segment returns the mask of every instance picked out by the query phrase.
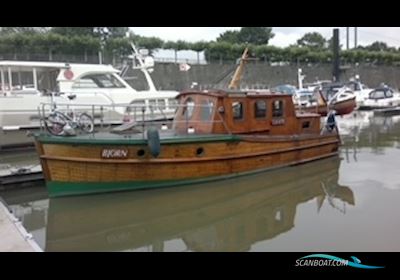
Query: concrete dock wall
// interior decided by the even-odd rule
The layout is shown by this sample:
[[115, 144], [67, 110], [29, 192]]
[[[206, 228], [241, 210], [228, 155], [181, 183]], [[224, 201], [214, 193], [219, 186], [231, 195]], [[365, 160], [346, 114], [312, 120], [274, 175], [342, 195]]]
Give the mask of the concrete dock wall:
[[[182, 90], [190, 87], [193, 82], [198, 83], [202, 88], [219, 87], [227, 86], [234, 72], [236, 65], [232, 64], [223, 64], [191, 65], [190, 71], [179, 71], [179, 64], [169, 63], [157, 63], [152, 76], [158, 89], [169, 90]], [[243, 73], [242, 84], [243, 87], [260, 88], [265, 88], [287, 83], [297, 85], [297, 75], [298, 67], [293, 65], [291, 66], [271, 66], [265, 63], [260, 62], [247, 64]], [[364, 65], [362, 66], [351, 66], [344, 70], [342, 74], [341, 80], [347, 80], [357, 74], [360, 75], [362, 82], [371, 87], [376, 87], [383, 82], [397, 89], [400, 89], [400, 67], [392, 66], [382, 66]], [[312, 82], [318, 79], [323, 80], [332, 79], [332, 66], [329, 64], [321, 64], [317, 65], [299, 65], [306, 77], [304, 82]], [[136, 88], [143, 90], [146, 88], [143, 74], [137, 70], [129, 70], [126, 75], [134, 78], [127, 81]]]

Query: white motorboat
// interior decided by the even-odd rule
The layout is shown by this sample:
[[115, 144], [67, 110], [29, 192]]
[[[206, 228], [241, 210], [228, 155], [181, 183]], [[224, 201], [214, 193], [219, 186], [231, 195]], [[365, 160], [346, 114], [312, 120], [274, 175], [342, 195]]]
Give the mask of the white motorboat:
[[371, 110], [375, 109], [396, 108], [394, 107], [400, 106], [400, 93], [396, 92], [392, 89], [386, 86], [382, 86], [384, 87], [377, 88], [370, 92], [368, 98], [369, 99], [364, 100], [359, 106], [359, 110]]
[[[157, 91], [150, 75], [155, 61], [150, 57], [143, 58], [132, 43], [134, 51], [134, 57], [140, 64], [134, 69], [140, 69], [146, 78], [149, 90], [143, 91], [138, 91], [133, 88], [119, 75], [120, 71], [109, 65], [93, 64], [75, 64], [51, 62], [11, 61], [0, 61], [1, 82], [0, 87], [0, 130], [5, 131], [39, 127], [39, 110], [42, 103], [52, 103], [68, 105], [107, 105], [101, 113], [106, 115], [107, 119], [117, 122], [122, 122], [125, 116], [133, 111], [120, 106], [113, 107], [109, 105], [131, 104], [136, 108], [140, 108], [140, 114], [145, 113], [148, 118], [172, 118], [175, 111], [177, 91]], [[73, 103], [69, 100], [69, 96], [75, 96]], [[95, 118], [101, 112], [88, 112], [95, 114]]]
[[359, 77], [360, 76], [356, 75], [355, 79], [351, 79], [350, 81], [346, 83], [346, 87], [352, 90], [354, 93], [356, 97], [356, 101], [358, 107], [359, 106], [363, 104], [363, 102], [369, 98], [369, 93], [374, 90], [373, 89], [360, 82]]

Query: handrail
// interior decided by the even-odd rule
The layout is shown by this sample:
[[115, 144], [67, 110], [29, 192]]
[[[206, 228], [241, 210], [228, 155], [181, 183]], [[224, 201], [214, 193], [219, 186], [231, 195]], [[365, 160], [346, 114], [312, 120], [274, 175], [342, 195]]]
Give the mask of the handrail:
[[[99, 119], [99, 116], [95, 117], [95, 113], [100, 113], [100, 121], [101, 122], [95, 121], [95, 125], [99, 125], [102, 129], [104, 123], [111, 124], [115, 124], [125, 126], [117, 132], [124, 132], [134, 127], [138, 128], [142, 128], [144, 132], [146, 128], [158, 124], [163, 131], [166, 127], [175, 133], [179, 130], [185, 129], [187, 133], [185, 134], [196, 134], [196, 132], [192, 133], [191, 129], [194, 124], [202, 123], [206, 124], [215, 123], [222, 123], [227, 133], [231, 134], [224, 120], [217, 110], [209, 115], [216, 116], [217, 119], [213, 118], [206, 120], [195, 119], [191, 120], [183, 118], [181, 119], [173, 119], [172, 112], [174, 115], [178, 112], [182, 112], [181, 108], [187, 108], [187, 104], [174, 104], [172, 109], [171, 107], [166, 108], [165, 105], [147, 105], [126, 103], [112, 104], [102, 104], [56, 103], [57, 111], [63, 112], [64, 108], [68, 111], [72, 107], [79, 110], [83, 110], [93, 118], [93, 120]], [[38, 110], [40, 121], [40, 126], [41, 132], [46, 132], [46, 127], [47, 115], [54, 111], [54, 103], [42, 102], [39, 107]], [[114, 108], [121, 107], [125, 113], [117, 116], [113, 115], [110, 119], [104, 120], [103, 110], [109, 108], [116, 109]], [[193, 105], [194, 109], [203, 107], [210, 108], [210, 105], [196, 104]], [[142, 134], [143, 140], [145, 137], [145, 133]], [[131, 133], [134, 134], [139, 133], [136, 131]], [[178, 129], [177, 125], [180, 125]], [[111, 129], [111, 126], [107, 128]]]

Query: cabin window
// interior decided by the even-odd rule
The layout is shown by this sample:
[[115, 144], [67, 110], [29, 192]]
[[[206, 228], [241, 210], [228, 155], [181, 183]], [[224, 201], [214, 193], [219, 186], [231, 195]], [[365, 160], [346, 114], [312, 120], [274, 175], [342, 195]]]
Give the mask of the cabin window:
[[178, 108], [177, 104], [178, 106], [178, 103], [176, 99], [171, 98], [169, 99], [168, 100], [168, 108], [171, 109], [176, 109]]
[[262, 100], [259, 100], [255, 102], [254, 105], [255, 118], [265, 118], [266, 116], [266, 102]]
[[141, 111], [143, 107], [146, 107], [146, 103], [145, 100], [138, 99], [140, 100], [136, 100], [131, 103], [133, 106], [133, 112], [134, 110], [138, 111]]
[[385, 94], [386, 98], [392, 98], [393, 96], [393, 92], [389, 90], [385, 92], [387, 93]]
[[154, 111], [155, 110], [157, 109], [157, 104], [155, 99], [150, 99], [148, 100], [150, 109]]
[[369, 95], [370, 99], [384, 99], [385, 97], [385, 91], [383, 90], [378, 90], [371, 92]]
[[283, 100], [274, 100], [273, 103], [273, 117], [283, 117], [284, 113], [283, 106]]
[[91, 75], [86, 75], [77, 80], [73, 85], [72, 88], [125, 88], [125, 87], [122, 82], [117, 79], [116, 77], [111, 74], [89, 74]]
[[158, 108], [161, 110], [165, 110], [166, 108], [166, 103], [164, 99], [158, 99], [157, 102]]
[[201, 102], [200, 113], [200, 117], [201, 121], [208, 121], [211, 119], [213, 111], [214, 105], [214, 103], [210, 100], [204, 100]]
[[243, 118], [243, 103], [241, 102], [234, 102], [232, 103], [232, 107], [233, 119], [236, 120], [242, 120]]
[[189, 98], [186, 99], [184, 109], [183, 107], [182, 115], [184, 115], [186, 119], [191, 119], [191, 118], [193, 115], [195, 103], [193, 99], [189, 97]]
[[310, 122], [308, 121], [304, 121], [306, 122], [302, 122], [302, 127], [303, 129], [311, 127], [310, 126]]

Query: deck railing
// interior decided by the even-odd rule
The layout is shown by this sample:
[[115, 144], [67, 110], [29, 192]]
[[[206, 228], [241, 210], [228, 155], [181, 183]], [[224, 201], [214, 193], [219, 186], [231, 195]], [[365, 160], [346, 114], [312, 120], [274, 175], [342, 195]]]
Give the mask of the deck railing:
[[[182, 127], [187, 135], [198, 134], [195, 128], [197, 124], [210, 124], [221, 123], [227, 134], [231, 133], [219, 112], [215, 107], [210, 107], [207, 105], [192, 105], [194, 111], [197, 108], [206, 107], [212, 110], [209, 120], [193, 120], [189, 118], [187, 113], [182, 113], [184, 108], [188, 109], [189, 105], [169, 104], [159, 106], [155, 105], [123, 104], [83, 104], [59, 103], [51, 102], [49, 103], [41, 103], [38, 109], [40, 128], [41, 133], [49, 133], [46, 124], [49, 120], [48, 116], [56, 111], [62, 113], [71, 117], [70, 123], [78, 116], [83, 113], [90, 115], [94, 122], [95, 129], [89, 133], [94, 134], [100, 132], [108, 132], [122, 134], [128, 137], [141, 134], [143, 139], [146, 138], [146, 132], [148, 128], [155, 127], [162, 131], [177, 134], [177, 127], [181, 128], [179, 134], [182, 134]], [[79, 130], [79, 127], [75, 127], [75, 133], [80, 134], [85, 133]], [[178, 119], [174, 117], [178, 113], [183, 115]], [[213, 115], [217, 113], [217, 117], [214, 119]]]

